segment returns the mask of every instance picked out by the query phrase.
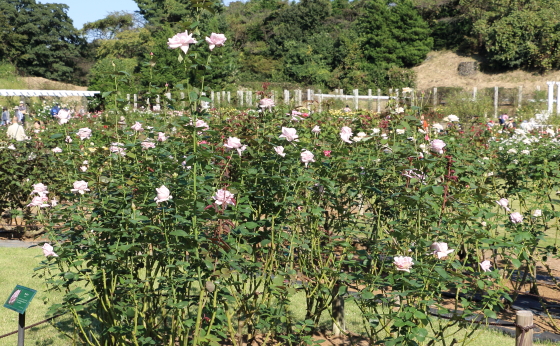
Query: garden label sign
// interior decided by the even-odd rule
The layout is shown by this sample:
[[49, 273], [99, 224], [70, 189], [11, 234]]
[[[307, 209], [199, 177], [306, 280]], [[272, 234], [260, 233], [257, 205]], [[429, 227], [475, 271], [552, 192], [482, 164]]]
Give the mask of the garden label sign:
[[6, 301], [4, 307], [15, 311], [20, 314], [24, 314], [31, 301], [36, 294], [36, 290], [31, 289], [23, 286], [17, 285], [12, 292]]

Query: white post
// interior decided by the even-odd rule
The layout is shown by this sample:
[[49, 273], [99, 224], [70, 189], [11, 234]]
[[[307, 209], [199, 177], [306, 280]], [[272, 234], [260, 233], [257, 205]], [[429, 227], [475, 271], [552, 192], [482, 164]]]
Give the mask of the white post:
[[[185, 96], [184, 92], [181, 92], [180, 95], [181, 100], [184, 100]], [[182, 103], [182, 106], [184, 109], [185, 105], [185, 101], [180, 102]]]
[[523, 86], [518, 86], [518, 100], [517, 105], [519, 108], [522, 104], [522, 94]]
[[222, 93], [221, 98], [222, 102], [225, 103], [226, 101], [226, 92], [224, 91], [220, 92]]
[[276, 92], [277, 91], [273, 90], [271, 92], [271, 98], [273, 101], [274, 103], [276, 99]]
[[312, 100], [312, 96], [310, 95], [312, 95], [312, 91], [311, 89], [307, 89], [307, 101], [311, 101]]
[[557, 88], [557, 92], [556, 109], [557, 107], [556, 112], [558, 114], [560, 114], [560, 82], [556, 82]]
[[289, 103], [290, 98], [289, 91], [289, 90], [284, 90], [284, 102], [287, 106]]
[[242, 90], [238, 90], [237, 93], [238, 100], [238, 104], [239, 106], [243, 106], [243, 92]]
[[126, 99], [127, 97], [127, 104], [130, 105], [130, 94], [127, 94]]
[[231, 93], [229, 90], [227, 93], [227, 100], [228, 104], [231, 104]]
[[359, 97], [358, 99], [359, 93], [359, 89], [355, 89], [353, 90], [354, 100], [354, 109], [357, 110], [358, 110], [359, 106]]
[[547, 82], [548, 88], [548, 110], [547, 108], [548, 114], [551, 114], [553, 110], [554, 92], [554, 86], [555, 82], [551, 81], [549, 81]]
[[499, 89], [496, 85], [494, 88], [494, 117], [495, 119], [498, 115], [498, 103], [499, 93]]
[[138, 99], [138, 95], [136, 94], [133, 95], [134, 104], [133, 108], [136, 109], [138, 108], [138, 103], [137, 105]]
[[215, 101], [215, 95], [214, 91], [211, 91], [211, 97], [210, 97], [211, 99], [212, 107], [215, 107], [216, 106]]
[[253, 98], [252, 91], [247, 91], [247, 105], [250, 107], [254, 106], [253, 105]]
[[303, 90], [299, 89], [297, 90], [296, 91], [297, 98], [296, 102], [298, 106], [301, 106], [302, 102], [302, 91]]
[[219, 92], [217, 92], [215, 96], [216, 96], [216, 106], [220, 106], [221, 104], [221, 93]]
[[473, 101], [476, 101], [477, 97], [477, 87], [474, 87], [473, 90]]
[[437, 107], [438, 103], [437, 87], [434, 87], [433, 90], [433, 107]]
[[376, 103], [377, 109], [377, 113], [380, 113], [381, 112], [381, 108], [380, 97], [381, 91], [378, 87], [377, 92], [377, 99]]

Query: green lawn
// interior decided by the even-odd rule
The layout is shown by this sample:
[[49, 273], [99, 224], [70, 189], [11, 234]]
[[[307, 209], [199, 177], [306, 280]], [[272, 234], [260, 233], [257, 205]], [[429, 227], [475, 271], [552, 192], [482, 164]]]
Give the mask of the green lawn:
[[[37, 267], [43, 257], [41, 249], [37, 247], [33, 248], [0, 248], [0, 300], [4, 303], [15, 286], [19, 284], [37, 290], [37, 294], [27, 310], [26, 319], [27, 326], [44, 319], [49, 304], [60, 298], [57, 294], [45, 293], [45, 286], [41, 279], [33, 276], [33, 268]], [[71, 345], [72, 341], [62, 335], [51, 324], [47, 323], [26, 331], [26, 345], [51, 346], [64, 346]], [[471, 345], [509, 345], [513, 346], [515, 342], [513, 338], [491, 330], [482, 329], [474, 333], [475, 337], [468, 340]], [[1, 307], [0, 320], [0, 335], [13, 331], [17, 329], [18, 314], [8, 309]], [[346, 305], [346, 314], [347, 328], [355, 333], [360, 333], [361, 323], [359, 311], [354, 303], [350, 302]], [[303, 319], [305, 312], [303, 291], [294, 297], [292, 313], [294, 317]], [[12, 346], [17, 344], [17, 335], [13, 335], [0, 340], [0, 346]], [[321, 324], [328, 328], [331, 324], [325, 313]], [[59, 317], [56, 323], [64, 323], [68, 321], [68, 317]], [[460, 340], [460, 334], [455, 337]]]

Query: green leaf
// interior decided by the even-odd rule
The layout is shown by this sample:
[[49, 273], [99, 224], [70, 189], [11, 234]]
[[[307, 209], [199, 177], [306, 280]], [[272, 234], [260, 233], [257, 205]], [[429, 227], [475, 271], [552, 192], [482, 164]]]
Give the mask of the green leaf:
[[432, 186], [432, 188], [433, 192], [437, 195], [442, 195], [444, 191], [444, 187], [442, 186]]

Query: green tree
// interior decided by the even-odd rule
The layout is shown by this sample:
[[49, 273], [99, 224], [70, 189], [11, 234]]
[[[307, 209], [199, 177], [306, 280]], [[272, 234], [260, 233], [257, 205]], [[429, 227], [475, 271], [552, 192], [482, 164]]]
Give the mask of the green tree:
[[7, 60], [16, 65], [19, 70], [33, 76], [39, 76], [55, 80], [72, 81], [76, 71], [76, 62], [81, 55], [80, 49], [84, 42], [75, 28], [67, 14], [68, 6], [63, 4], [45, 4], [37, 3], [33, 0], [3, 0], [0, 4], [0, 12], [2, 16], [0, 20], [3, 47], [0, 51], [0, 60]]
[[137, 4], [140, 10], [139, 13], [152, 25], [159, 26], [190, 21], [196, 18], [197, 14], [204, 12], [212, 14], [220, 12], [223, 6], [220, 0], [134, 0]]

